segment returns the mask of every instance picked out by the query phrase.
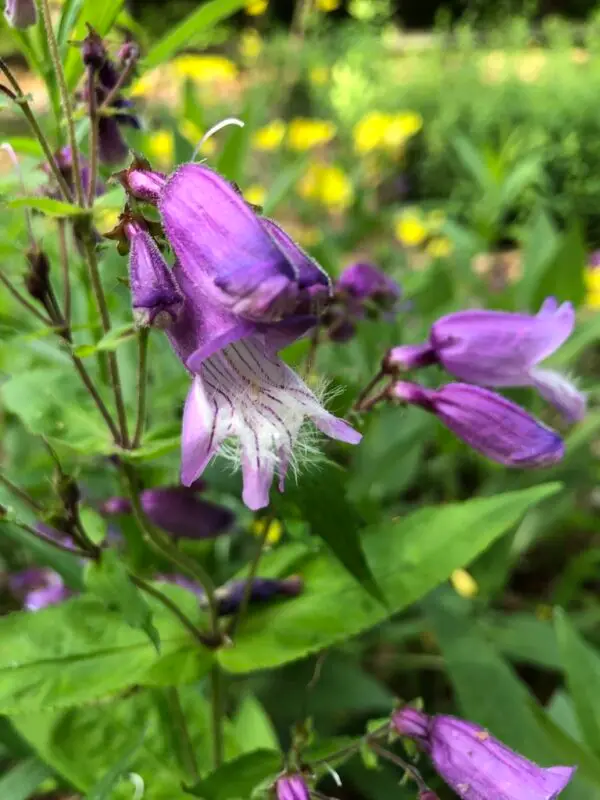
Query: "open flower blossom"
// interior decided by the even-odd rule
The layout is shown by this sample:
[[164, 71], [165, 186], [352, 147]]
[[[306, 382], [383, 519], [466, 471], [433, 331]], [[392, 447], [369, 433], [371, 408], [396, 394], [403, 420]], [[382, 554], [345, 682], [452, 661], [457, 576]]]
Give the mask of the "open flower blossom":
[[297, 775], [290, 775], [279, 778], [275, 784], [275, 788], [277, 800], [309, 800], [310, 794], [306, 783], [303, 776]]
[[138, 221], [132, 219], [123, 223], [124, 232], [130, 244], [129, 275], [134, 319], [137, 327], [147, 327], [152, 326], [160, 328], [168, 327], [178, 318], [183, 306], [183, 297], [169, 268], [158, 247], [145, 226]]
[[[140, 494], [142, 508], [152, 523], [166, 532], [174, 538], [203, 539], [216, 537], [229, 530], [234, 520], [234, 515], [229, 509], [206, 500], [199, 496], [199, 487], [195, 485], [191, 487], [171, 486], [143, 490]], [[132, 513], [131, 501], [124, 497], [112, 497], [103, 503], [101, 510], [105, 515], [111, 516]]]
[[[173, 347], [194, 377], [184, 410], [182, 437], [182, 483], [191, 485], [228, 440], [237, 439], [244, 481], [243, 500], [252, 510], [268, 505], [270, 486], [277, 472], [281, 491], [288, 468], [292, 462], [295, 445], [307, 419], [328, 436], [354, 444], [362, 438], [351, 426], [327, 412], [317, 397], [277, 355], [278, 350], [300, 337], [317, 322], [315, 311], [331, 291], [328, 276], [274, 222], [258, 217], [230, 183], [203, 164], [184, 164], [167, 178], [143, 170], [137, 185], [152, 186], [165, 232], [177, 259], [172, 273], [185, 300], [181, 317], [167, 331]], [[130, 191], [136, 184], [135, 168], [120, 176]]]
[[537, 315], [530, 315], [498, 311], [476, 310], [458, 312], [442, 317], [432, 326], [428, 342], [421, 345], [410, 345], [393, 348], [387, 356], [386, 364], [390, 369], [408, 370], [436, 362], [458, 379], [483, 386], [496, 387], [533, 386], [570, 421], [580, 420], [585, 414], [585, 397], [565, 376], [553, 370], [542, 368], [538, 365], [556, 351], [572, 333], [575, 321], [575, 313], [571, 303], [558, 304], [554, 298], [547, 298]]
[[452, 716], [438, 715], [431, 717], [414, 708], [406, 707], [393, 714], [392, 724], [400, 735], [414, 740], [429, 756], [437, 772], [462, 800], [555, 800], [570, 781], [575, 771], [574, 767], [560, 766], [543, 768], [510, 749], [478, 725]]
[[474, 449], [492, 460], [509, 467], [520, 468], [538, 468], [550, 466], [560, 460], [564, 454], [564, 445], [560, 436], [530, 415], [522, 408], [503, 397], [485, 388], [459, 383], [450, 383], [434, 391], [412, 383], [396, 381], [388, 392], [395, 400], [422, 408], [432, 413], [456, 435]]

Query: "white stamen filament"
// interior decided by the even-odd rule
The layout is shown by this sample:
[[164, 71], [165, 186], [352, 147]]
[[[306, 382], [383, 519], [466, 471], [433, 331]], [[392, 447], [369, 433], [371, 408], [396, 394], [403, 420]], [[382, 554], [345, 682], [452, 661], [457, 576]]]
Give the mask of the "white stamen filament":
[[[5, 142], [0, 145], [0, 149], [4, 150], [8, 155], [17, 174], [23, 195], [26, 197], [27, 193], [20, 164], [14, 149], [10, 144]], [[24, 211], [27, 229], [31, 244], [32, 249], [36, 250], [36, 243], [33, 231], [30, 209], [24, 207]]]
[[220, 121], [210, 128], [202, 137], [198, 143], [192, 155], [191, 161], [194, 161], [203, 144], [220, 130], [231, 125], [234, 125], [243, 128], [246, 124], [238, 118], [231, 117]]

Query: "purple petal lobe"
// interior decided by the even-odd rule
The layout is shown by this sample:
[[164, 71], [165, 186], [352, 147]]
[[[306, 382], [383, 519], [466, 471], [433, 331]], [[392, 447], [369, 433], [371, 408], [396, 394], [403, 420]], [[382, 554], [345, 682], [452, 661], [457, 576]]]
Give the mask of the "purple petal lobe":
[[190, 486], [201, 474], [232, 429], [234, 408], [223, 391], [208, 389], [199, 374], [194, 379], [185, 404], [182, 429], [182, 466], [181, 481], [186, 486]]
[[345, 291], [358, 300], [373, 299], [379, 299], [382, 304], [391, 305], [401, 296], [401, 286], [384, 272], [373, 264], [362, 262], [358, 262], [351, 265], [344, 270], [336, 282], [336, 289]]
[[303, 778], [299, 775], [292, 775], [280, 778], [276, 783], [276, 790], [277, 800], [309, 800], [310, 794], [307, 786]]
[[533, 384], [544, 398], [558, 409], [565, 419], [569, 422], [577, 422], [584, 418], [586, 411], [586, 396], [577, 389], [575, 385], [564, 376], [556, 371], [536, 368], [531, 370], [530, 374]]

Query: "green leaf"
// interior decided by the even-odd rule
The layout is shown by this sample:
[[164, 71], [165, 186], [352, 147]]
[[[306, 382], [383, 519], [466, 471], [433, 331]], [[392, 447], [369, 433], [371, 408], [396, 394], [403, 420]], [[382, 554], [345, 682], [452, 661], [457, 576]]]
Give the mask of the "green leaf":
[[108, 526], [106, 519], [93, 509], [89, 507], [82, 507], [80, 514], [83, 527], [88, 536], [94, 544], [101, 545], [107, 536]]
[[189, 46], [194, 37], [210, 28], [242, 8], [247, 0], [209, 0], [186, 18], [178, 26], [171, 30], [152, 47], [142, 62], [143, 70], [149, 70], [166, 61], [179, 50]]
[[587, 262], [587, 248], [584, 235], [581, 226], [578, 221], [573, 221], [560, 241], [555, 257], [549, 261], [545, 270], [540, 270], [540, 277], [533, 288], [532, 303], [533, 308], [539, 307], [546, 297], [554, 296], [563, 301], [572, 301], [576, 307], [581, 305], [585, 297], [584, 268]]
[[272, 722], [258, 699], [253, 694], [246, 694], [242, 699], [234, 719], [234, 731], [243, 749], [248, 752], [263, 749], [271, 751], [278, 751], [280, 747], [278, 738]]
[[278, 752], [267, 750], [256, 750], [224, 764], [210, 775], [189, 789], [190, 793], [205, 800], [239, 800], [243, 798], [250, 798], [256, 788], [275, 780], [282, 767], [281, 756]]
[[[403, 519], [372, 526], [363, 539], [364, 550], [371, 569], [389, 604], [388, 610], [368, 596], [335, 558], [325, 552], [307, 562], [301, 571], [305, 586], [303, 595], [253, 612], [240, 627], [234, 647], [218, 651], [217, 656], [224, 667], [239, 674], [275, 667], [350, 638], [415, 602], [447, 578], [455, 569], [467, 565], [514, 525], [535, 504], [559, 491], [561, 484], [553, 483], [491, 497], [421, 509]], [[340, 615], [339, 608], [349, 612]]]
[[0, 780], [0, 797], [4, 800], [27, 800], [43, 782], [53, 774], [52, 770], [37, 757], [31, 757], [6, 772]]
[[308, 159], [302, 158], [294, 163], [286, 167], [276, 174], [270, 185], [265, 201], [263, 209], [263, 213], [267, 216], [271, 215], [282, 201], [286, 199], [306, 170]]
[[[120, 612], [109, 610], [95, 598], [83, 596], [33, 614], [25, 612], [13, 613], [0, 619], [0, 640], [4, 643], [0, 655], [0, 714], [16, 714], [71, 706], [104, 698], [134, 685], [180, 685], [196, 681], [210, 669], [213, 654], [201, 648], [170, 612], [153, 600], [151, 605], [161, 644], [160, 657], [145, 634], [132, 628], [124, 621]], [[192, 594], [176, 587], [160, 587], [194, 622], [201, 622], [196, 599]]]
[[523, 258], [524, 272], [518, 288], [522, 306], [533, 308], [535, 291], [546, 271], [557, 253], [560, 241], [554, 224], [545, 211], [540, 210], [526, 228], [525, 240], [523, 250]]
[[585, 741], [592, 751], [600, 756], [600, 656], [579, 634], [564, 611], [556, 608], [554, 617], [557, 638], [565, 673], [567, 684]]
[[29, 137], [19, 136], [7, 138], [5, 141], [12, 146], [16, 153], [26, 155], [38, 159], [43, 158], [43, 151], [39, 142], [35, 139]]
[[69, 39], [72, 31], [76, 23], [83, 6], [84, 0], [66, 0], [62, 8], [57, 34], [57, 38], [62, 60], [64, 61]]
[[333, 554], [345, 568], [366, 591], [381, 604], [385, 605], [386, 601], [367, 561], [361, 545], [360, 531], [363, 527], [362, 519], [347, 497], [345, 470], [330, 462], [324, 462], [318, 469], [303, 475], [299, 483], [288, 485], [284, 496], [273, 501], [276, 509], [279, 505], [284, 508], [290, 503], [294, 504], [301, 512], [313, 533], [324, 540]]
[[226, 141], [217, 161], [217, 171], [229, 180], [242, 183], [244, 179], [246, 159], [250, 151], [251, 134], [254, 129], [256, 116], [258, 112], [258, 105], [253, 95], [249, 94], [240, 118], [244, 123], [244, 127], [232, 126], [229, 131]]
[[86, 800], [111, 800], [113, 791], [118, 782], [127, 772], [133, 759], [140, 749], [147, 731], [143, 729], [137, 740], [127, 748], [123, 754], [96, 785], [86, 796]]
[[113, 328], [98, 341], [94, 344], [85, 344], [74, 348], [74, 354], [80, 358], [84, 358], [93, 355], [99, 351], [114, 351], [122, 344], [135, 337], [136, 333], [134, 328], [130, 323]]
[[88, 214], [89, 212], [79, 206], [50, 198], [40, 197], [20, 197], [6, 201], [6, 205], [11, 208], [29, 208], [37, 210], [45, 214], [58, 217], [77, 216]]
[[133, 584], [125, 566], [115, 550], [106, 550], [102, 552], [100, 561], [90, 563], [86, 573], [86, 584], [88, 589], [104, 600], [111, 607], [119, 608], [126, 622], [132, 627], [144, 630], [158, 651], [160, 650], [160, 641], [158, 632], [153, 624], [151, 609], [138, 588]]

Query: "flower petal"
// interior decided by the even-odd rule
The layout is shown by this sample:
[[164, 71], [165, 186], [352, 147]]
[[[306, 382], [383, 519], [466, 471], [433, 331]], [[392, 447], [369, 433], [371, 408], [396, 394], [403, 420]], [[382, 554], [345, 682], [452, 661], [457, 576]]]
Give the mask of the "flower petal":
[[536, 368], [530, 371], [531, 377], [534, 385], [542, 396], [549, 402], [554, 405], [568, 422], [575, 422], [584, 418], [586, 411], [586, 398], [568, 378], [556, 371]]
[[202, 473], [225, 439], [231, 429], [233, 408], [225, 393], [218, 390], [207, 393], [202, 377], [196, 375], [186, 401], [183, 418], [182, 435], [182, 468], [181, 481], [186, 486], [190, 486]]

